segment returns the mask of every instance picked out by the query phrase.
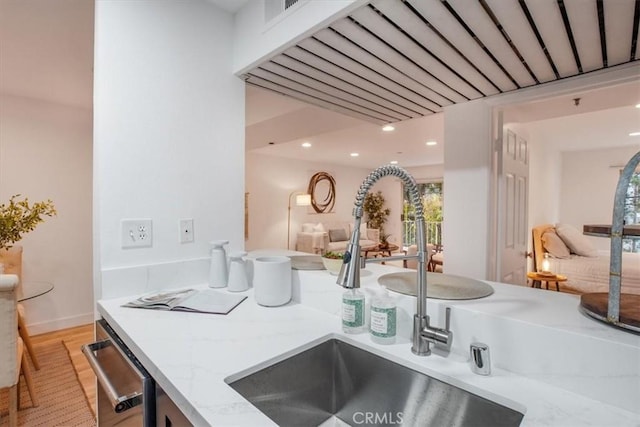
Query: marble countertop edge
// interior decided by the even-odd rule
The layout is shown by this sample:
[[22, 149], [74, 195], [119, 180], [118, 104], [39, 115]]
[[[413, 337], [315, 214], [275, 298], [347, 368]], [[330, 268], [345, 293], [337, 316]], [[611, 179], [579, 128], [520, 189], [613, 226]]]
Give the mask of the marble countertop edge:
[[[558, 387], [495, 367], [490, 377], [474, 375], [462, 355], [418, 357], [411, 353], [409, 340], [400, 336], [396, 344], [386, 346], [373, 343], [367, 333], [354, 335], [342, 333], [339, 317], [328, 307], [317, 307], [295, 302], [276, 308], [258, 307], [249, 289], [245, 294], [249, 297], [227, 316], [134, 309], [120, 306], [136, 296], [98, 301], [98, 311], [110, 324], [168, 395], [195, 425], [274, 425], [271, 421], [232, 389], [227, 382], [294, 354], [330, 338], [337, 338], [364, 348], [373, 353], [524, 413], [523, 426], [562, 426], [566, 425], [597, 426], [640, 426], [640, 414]], [[478, 300], [454, 304], [460, 309], [473, 314], [476, 310], [499, 318], [507, 314], [500, 312], [488, 314], [481, 308], [487, 304]], [[610, 340], [636, 348], [636, 338], [620, 338], [617, 331], [610, 334], [598, 327], [602, 340]], [[518, 292], [505, 288], [499, 299], [507, 302], [518, 298]], [[532, 321], [525, 312], [514, 318], [521, 323]], [[342, 290], [337, 286], [326, 291], [330, 299]], [[323, 284], [313, 282], [308, 291], [322, 291]], [[315, 272], [304, 272], [303, 277], [326, 279]], [[537, 326], [555, 330], [553, 317], [548, 325], [532, 322]], [[541, 301], [537, 294], [531, 293], [533, 301]], [[571, 304], [572, 298], [561, 297], [565, 303]], [[575, 334], [585, 333], [579, 327]], [[564, 329], [571, 332], [571, 325]], [[500, 288], [509, 285], [497, 284]]]

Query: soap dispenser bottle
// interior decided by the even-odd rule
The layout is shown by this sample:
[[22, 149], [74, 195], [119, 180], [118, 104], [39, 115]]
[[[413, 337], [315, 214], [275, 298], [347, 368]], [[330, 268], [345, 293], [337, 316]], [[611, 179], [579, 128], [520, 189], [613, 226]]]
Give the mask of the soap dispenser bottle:
[[397, 311], [395, 303], [388, 293], [387, 289], [383, 287], [383, 293], [373, 298], [371, 305], [370, 320], [370, 336], [372, 341], [381, 344], [391, 344], [395, 343], [396, 337], [396, 327]]
[[224, 246], [230, 242], [226, 240], [215, 240], [210, 242], [211, 247], [210, 254], [209, 288], [217, 288], [226, 287], [228, 283], [228, 272], [226, 252]]
[[345, 333], [360, 333], [364, 331], [365, 309], [365, 296], [356, 288], [352, 288], [343, 293], [342, 302], [342, 328]]

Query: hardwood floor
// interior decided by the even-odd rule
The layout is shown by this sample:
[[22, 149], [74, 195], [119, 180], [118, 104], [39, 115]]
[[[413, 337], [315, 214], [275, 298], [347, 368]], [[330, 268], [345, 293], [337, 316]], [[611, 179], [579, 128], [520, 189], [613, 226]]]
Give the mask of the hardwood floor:
[[37, 356], [38, 346], [43, 344], [60, 341], [63, 341], [69, 352], [70, 358], [75, 369], [80, 383], [90, 404], [94, 414], [96, 413], [96, 377], [81, 350], [81, 345], [94, 342], [94, 324], [89, 324], [30, 337]]

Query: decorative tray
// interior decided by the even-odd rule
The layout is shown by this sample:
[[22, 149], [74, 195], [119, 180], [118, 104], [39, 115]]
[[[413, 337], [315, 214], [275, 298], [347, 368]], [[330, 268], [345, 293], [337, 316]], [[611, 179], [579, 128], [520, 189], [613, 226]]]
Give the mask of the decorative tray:
[[321, 256], [317, 255], [294, 255], [289, 257], [291, 260], [291, 265], [292, 269], [297, 270], [324, 270], [325, 268]]
[[[462, 300], [482, 298], [491, 295], [494, 291], [492, 287], [486, 283], [473, 279], [460, 276], [438, 273], [427, 272], [427, 298], [442, 299]], [[390, 290], [408, 295], [417, 296], [417, 274], [415, 271], [386, 274], [378, 278], [378, 282]]]

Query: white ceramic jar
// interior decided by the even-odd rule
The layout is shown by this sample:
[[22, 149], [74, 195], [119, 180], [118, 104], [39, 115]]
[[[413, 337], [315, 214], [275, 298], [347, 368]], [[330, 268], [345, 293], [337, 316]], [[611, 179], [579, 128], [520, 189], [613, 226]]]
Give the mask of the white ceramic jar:
[[291, 301], [292, 289], [291, 258], [283, 256], [267, 256], [265, 257], [259, 257], [253, 260], [254, 271], [253, 282], [256, 302], [261, 305], [270, 307], [283, 305]]
[[226, 287], [228, 282], [228, 272], [226, 252], [224, 246], [230, 242], [227, 240], [215, 240], [210, 242], [211, 247], [210, 258], [209, 287], [216, 288]]
[[249, 287], [245, 262], [244, 258], [248, 253], [243, 251], [229, 253], [229, 267], [228, 290], [232, 292], [241, 292], [247, 290]]

